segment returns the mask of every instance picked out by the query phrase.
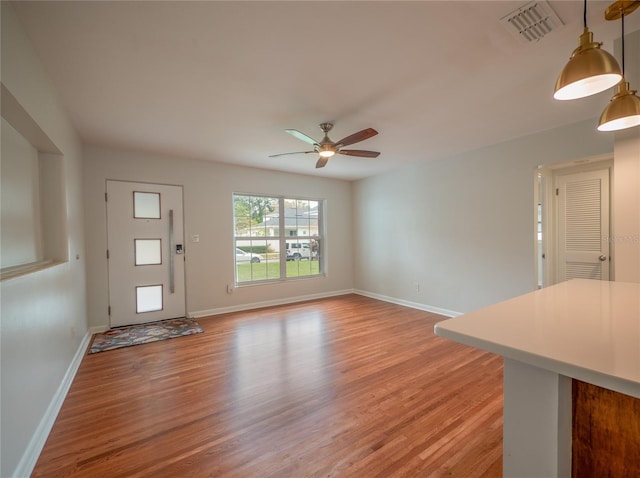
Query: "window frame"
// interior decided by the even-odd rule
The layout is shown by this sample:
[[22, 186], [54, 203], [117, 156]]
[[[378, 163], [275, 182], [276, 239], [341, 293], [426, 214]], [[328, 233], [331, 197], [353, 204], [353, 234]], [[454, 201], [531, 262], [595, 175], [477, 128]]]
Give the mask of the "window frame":
[[[299, 197], [253, 193], [233, 192], [232, 199], [234, 270], [234, 283], [237, 287], [293, 281], [326, 277], [326, 235], [325, 228], [326, 200], [306, 197]], [[244, 280], [238, 280], [238, 263], [236, 259], [236, 249], [240, 247], [237, 243], [244, 240], [252, 241], [257, 238], [264, 239], [268, 246], [274, 243], [278, 244], [279, 277]], [[250, 201], [254, 198], [264, 198], [278, 200], [278, 218], [277, 235], [262, 236], [246, 235], [238, 235], [238, 230], [236, 218], [236, 197], [245, 197]], [[315, 240], [321, 245], [316, 256], [318, 260], [312, 260], [311, 253], [307, 261], [311, 269], [311, 262], [316, 262], [318, 266], [318, 273], [312, 273], [287, 276], [287, 264], [292, 261], [287, 261], [286, 247], [289, 242], [301, 239]], [[286, 211], [291, 208], [286, 205], [295, 202], [297, 211], [299, 201], [310, 203], [315, 203], [317, 215], [317, 229], [316, 234], [312, 234], [313, 227], [309, 226], [309, 235], [291, 235], [287, 233]], [[267, 222], [268, 212], [263, 219], [263, 223]], [[311, 205], [308, 204], [308, 211], [312, 211]], [[303, 261], [294, 261], [298, 264]], [[296, 223], [296, 231], [299, 229]]]

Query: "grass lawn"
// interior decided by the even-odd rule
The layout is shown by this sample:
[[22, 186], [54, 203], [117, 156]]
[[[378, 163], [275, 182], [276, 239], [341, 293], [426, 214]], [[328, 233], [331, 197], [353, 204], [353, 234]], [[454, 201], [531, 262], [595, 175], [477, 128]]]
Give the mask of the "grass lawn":
[[[238, 282], [243, 282], [257, 280], [275, 279], [280, 278], [280, 265], [278, 261], [263, 261], [259, 263], [243, 263], [237, 264], [237, 278]], [[319, 261], [300, 260], [302, 261], [286, 261], [286, 278], [314, 275], [319, 275]]]

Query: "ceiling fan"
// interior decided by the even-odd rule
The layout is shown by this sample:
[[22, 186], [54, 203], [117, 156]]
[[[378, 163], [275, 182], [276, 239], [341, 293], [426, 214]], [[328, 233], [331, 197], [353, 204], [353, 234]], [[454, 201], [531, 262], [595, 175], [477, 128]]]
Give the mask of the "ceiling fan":
[[318, 153], [320, 157], [316, 164], [316, 168], [321, 168], [326, 165], [330, 157], [336, 154], [341, 154], [351, 156], [374, 158], [379, 156], [379, 152], [363, 150], [344, 150], [343, 147], [360, 142], [379, 134], [374, 128], [368, 128], [348, 136], [339, 141], [334, 142], [329, 139], [328, 133], [333, 127], [333, 123], [321, 123], [320, 127], [324, 133], [324, 138], [319, 142], [295, 129], [286, 129], [285, 131], [299, 139], [314, 146], [314, 151], [305, 151], [286, 153], [271, 155], [268, 157], [274, 157], [293, 154], [303, 154]]

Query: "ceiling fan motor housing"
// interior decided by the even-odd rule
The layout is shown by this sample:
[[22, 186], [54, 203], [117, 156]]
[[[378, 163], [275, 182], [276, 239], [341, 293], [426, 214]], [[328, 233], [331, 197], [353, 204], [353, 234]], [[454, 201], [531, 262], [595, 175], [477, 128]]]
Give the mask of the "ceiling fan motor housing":
[[321, 130], [325, 133], [325, 135], [332, 129], [333, 125], [334, 124], [330, 123], [326, 122], [327, 123], [321, 123], [320, 126]]

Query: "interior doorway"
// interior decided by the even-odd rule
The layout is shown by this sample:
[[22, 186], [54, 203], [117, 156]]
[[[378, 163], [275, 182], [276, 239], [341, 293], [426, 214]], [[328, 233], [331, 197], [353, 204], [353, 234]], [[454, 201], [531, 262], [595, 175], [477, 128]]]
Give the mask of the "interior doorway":
[[575, 278], [606, 280], [613, 280], [613, 267], [610, 234], [611, 201], [610, 197], [613, 162], [611, 156], [605, 156], [538, 168], [535, 173], [535, 277], [537, 289]]

